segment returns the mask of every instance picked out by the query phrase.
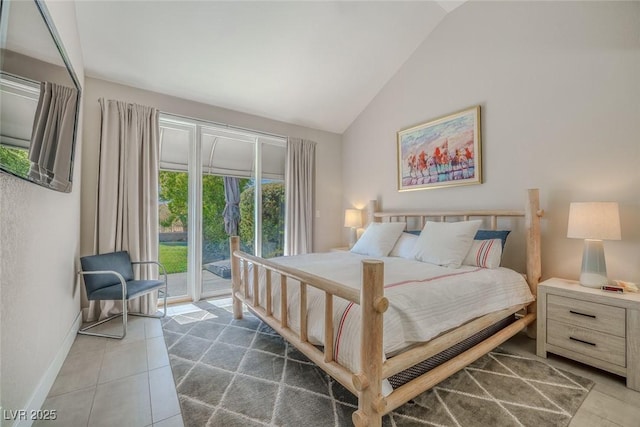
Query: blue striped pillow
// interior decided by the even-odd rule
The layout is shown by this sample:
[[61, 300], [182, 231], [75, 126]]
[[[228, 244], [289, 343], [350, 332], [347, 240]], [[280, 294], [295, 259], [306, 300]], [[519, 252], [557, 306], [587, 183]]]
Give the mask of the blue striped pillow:
[[506, 243], [507, 238], [511, 230], [478, 230], [473, 240], [482, 240], [501, 239], [501, 249], [503, 250]]

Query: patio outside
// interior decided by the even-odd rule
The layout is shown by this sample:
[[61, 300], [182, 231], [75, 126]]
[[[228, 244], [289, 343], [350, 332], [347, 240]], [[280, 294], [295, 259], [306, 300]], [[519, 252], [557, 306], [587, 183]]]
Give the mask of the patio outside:
[[[231, 294], [231, 280], [222, 278], [204, 269], [202, 273], [203, 295], [223, 295], [226, 293]], [[183, 296], [187, 294], [187, 272], [183, 272], [179, 273], [168, 274], [168, 297]]]

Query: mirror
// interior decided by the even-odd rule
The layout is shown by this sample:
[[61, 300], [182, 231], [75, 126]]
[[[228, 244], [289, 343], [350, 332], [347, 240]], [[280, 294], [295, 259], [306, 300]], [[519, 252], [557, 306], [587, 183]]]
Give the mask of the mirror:
[[74, 153], [81, 92], [79, 82], [44, 3], [40, 0], [28, 1], [17, 1], [1, 0], [0, 7], [0, 171], [7, 173], [57, 191], [70, 192], [72, 185]]

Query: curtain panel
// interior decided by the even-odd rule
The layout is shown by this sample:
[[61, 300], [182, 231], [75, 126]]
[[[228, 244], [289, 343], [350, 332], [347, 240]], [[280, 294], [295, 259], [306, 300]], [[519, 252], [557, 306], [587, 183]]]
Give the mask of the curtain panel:
[[71, 191], [71, 165], [73, 149], [76, 108], [78, 93], [77, 89], [49, 82], [40, 82], [40, 94], [36, 110], [29, 150], [29, 159], [30, 163], [29, 178], [35, 181], [43, 183], [56, 190], [67, 192]]
[[315, 157], [316, 143], [312, 141], [298, 138], [288, 138], [285, 172], [285, 202], [286, 206], [285, 223], [285, 242], [284, 255], [294, 255], [311, 253], [313, 249], [313, 227], [315, 191]]
[[[101, 125], [94, 253], [102, 253], [124, 250], [128, 251], [134, 261], [158, 260], [158, 184], [159, 162], [159, 111], [155, 108], [112, 100], [99, 99], [102, 115]], [[122, 311], [121, 302], [113, 301], [88, 301], [83, 293], [84, 321], [99, 320]], [[157, 294], [152, 293], [128, 302], [128, 311], [154, 314], [157, 310]], [[158, 269], [154, 266], [139, 266], [141, 279], [155, 277]]]

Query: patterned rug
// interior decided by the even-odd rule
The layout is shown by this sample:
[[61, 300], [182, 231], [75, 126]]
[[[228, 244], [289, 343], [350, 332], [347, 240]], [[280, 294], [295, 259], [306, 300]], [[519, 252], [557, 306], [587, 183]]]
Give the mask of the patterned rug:
[[[241, 427], [259, 426], [326, 427], [351, 426], [351, 415], [357, 408], [357, 399], [260, 320], [248, 313], [240, 320], [232, 319], [230, 300], [200, 301], [183, 308], [181, 313], [163, 319], [163, 328], [184, 421], [186, 427], [222, 426]], [[539, 361], [516, 355], [497, 349], [385, 417], [382, 426], [567, 426], [594, 384], [590, 380], [559, 370]]]

